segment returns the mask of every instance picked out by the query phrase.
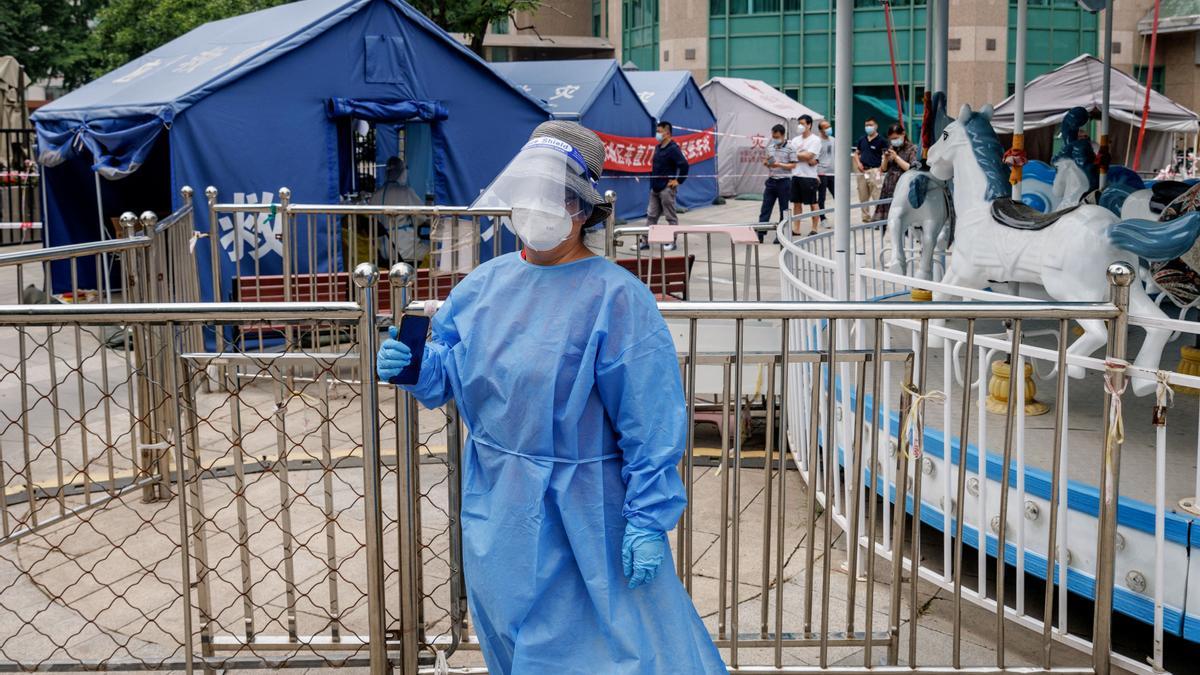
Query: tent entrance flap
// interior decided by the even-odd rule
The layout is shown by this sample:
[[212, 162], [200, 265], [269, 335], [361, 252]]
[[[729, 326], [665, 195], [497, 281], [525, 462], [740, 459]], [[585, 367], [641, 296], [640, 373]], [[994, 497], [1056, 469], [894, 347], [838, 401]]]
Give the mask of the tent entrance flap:
[[135, 172], [145, 163], [162, 131], [170, 127], [170, 114], [153, 115], [141, 115], [122, 118], [83, 120], [60, 119], [38, 120], [36, 126], [39, 152], [38, 162], [47, 167], [56, 166], [85, 152], [90, 153], [93, 159], [92, 170], [111, 180], [123, 178]]

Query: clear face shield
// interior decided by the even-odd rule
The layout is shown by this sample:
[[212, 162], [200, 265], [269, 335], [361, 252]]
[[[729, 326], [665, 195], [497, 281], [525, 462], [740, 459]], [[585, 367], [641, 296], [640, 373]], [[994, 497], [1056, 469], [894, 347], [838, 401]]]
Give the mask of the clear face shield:
[[532, 140], [522, 149], [472, 205], [476, 207], [512, 209], [512, 218], [502, 220], [529, 248], [541, 251], [552, 249], [567, 239], [572, 233], [575, 220], [585, 221], [592, 207], [581, 195], [592, 189], [582, 156], [569, 144], [555, 138], [541, 137]]

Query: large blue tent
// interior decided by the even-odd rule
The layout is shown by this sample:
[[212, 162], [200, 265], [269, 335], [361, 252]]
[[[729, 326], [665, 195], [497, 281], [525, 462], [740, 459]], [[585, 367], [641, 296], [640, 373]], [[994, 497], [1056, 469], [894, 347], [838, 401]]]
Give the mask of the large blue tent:
[[[349, 145], [352, 125], [374, 125], [378, 148], [397, 150], [396, 135], [405, 129], [405, 150], [416, 190], [443, 204], [469, 204], [523, 145], [533, 127], [550, 116], [542, 103], [510, 86], [482, 61], [421, 14], [400, 0], [307, 0], [206, 24], [41, 108], [34, 116], [45, 174], [48, 242], [57, 245], [99, 239], [99, 224], [126, 210], [167, 212], [180, 205], [179, 188], [215, 186], [223, 202], [272, 201], [281, 185], [291, 188], [293, 202], [335, 203], [353, 189], [357, 168]], [[222, 217], [218, 233], [227, 254], [222, 256], [223, 294], [228, 294], [236, 260], [245, 274], [280, 272], [281, 249], [269, 223], [240, 223]], [[196, 257], [206, 298], [210, 295], [208, 246], [197, 246]], [[340, 264], [336, 255], [323, 255], [326, 237], [317, 237], [319, 268]], [[209, 231], [208, 214], [203, 207], [196, 209], [196, 230]], [[299, 271], [307, 271], [308, 256], [297, 257]]]
[[[588, 128], [607, 135], [648, 139], [654, 135], [654, 121], [639, 100], [634, 89], [615, 60], [597, 59], [591, 60], [529, 61], [492, 63], [491, 67], [518, 88], [543, 101], [555, 118], [577, 121]], [[649, 193], [649, 180], [637, 174], [612, 171], [606, 167], [605, 177], [601, 179], [599, 189], [616, 191], [617, 199], [617, 215], [626, 219], [645, 216]]]
[[[633, 71], [625, 73], [647, 110], [656, 122], [664, 120], [672, 124], [675, 135], [691, 134], [715, 130], [716, 118], [701, 93], [697, 84], [689, 71]], [[679, 189], [677, 202], [686, 207], [693, 208], [712, 204], [718, 196], [717, 164], [715, 152], [711, 158], [691, 164], [689, 178]]]

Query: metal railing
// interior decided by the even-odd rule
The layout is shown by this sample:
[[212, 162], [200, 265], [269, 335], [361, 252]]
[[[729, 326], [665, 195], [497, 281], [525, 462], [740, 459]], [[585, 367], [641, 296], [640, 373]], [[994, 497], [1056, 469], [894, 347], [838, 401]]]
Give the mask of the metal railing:
[[42, 233], [42, 198], [39, 168], [34, 158], [35, 131], [31, 128], [0, 128], [0, 246], [33, 243], [41, 241]]
[[[925, 334], [916, 320], [895, 320], [884, 325], [889, 340], [918, 347], [931, 338], [932, 377], [942, 391], [978, 390], [975, 421], [965, 430], [958, 423], [959, 412], [943, 405], [930, 419], [929, 451], [930, 471], [940, 477], [925, 494], [926, 506], [955, 498], [951, 459], [957, 446], [968, 447], [973, 456], [988, 458], [989, 471], [972, 476], [969, 485], [978, 495], [975, 509], [968, 512], [967, 526], [995, 534], [1001, 441], [1008, 443], [1005, 428], [993, 422], [1003, 411], [1011, 384], [1019, 405], [1011, 434], [1014, 453], [1013, 502], [1025, 505], [1026, 516], [1013, 519], [1013, 541], [1006, 555], [1018, 599], [1050, 577], [1058, 593], [1053, 610], [1061, 627], [1078, 608], [1090, 612], [1098, 561], [1079, 552], [1079, 546], [1091, 547], [1100, 531], [1095, 504], [1096, 476], [1081, 469], [1102, 463], [1104, 438], [1091, 430], [1103, 424], [1098, 403], [1103, 397], [1110, 364], [1103, 358], [1068, 351], [1065, 366], [1072, 376], [1060, 382], [1059, 344], [1073, 334], [1057, 321], [1025, 324], [1015, 348], [1013, 326], [997, 324], [975, 335], [971, 347], [962, 324], [935, 325]], [[1125, 381], [1147, 383], [1156, 396], [1128, 397], [1124, 409], [1125, 448], [1133, 471], [1121, 488], [1121, 516], [1117, 522], [1115, 574], [1118, 614], [1149, 625], [1151, 637], [1122, 647], [1130, 656], [1112, 655], [1125, 670], [1144, 673], [1169, 667], [1171, 636], [1194, 635], [1196, 597], [1185, 583], [1192, 569], [1188, 532], [1195, 513], [1190, 508], [1200, 474], [1171, 469], [1171, 448], [1200, 446], [1186, 408], [1167, 416], [1173, 388], [1200, 386], [1200, 378], [1180, 372], [1167, 359], [1158, 371], [1127, 364], [1122, 371]], [[884, 269], [889, 246], [873, 224], [852, 227], [851, 297], [888, 304], [924, 292], [926, 296], [989, 302], [1038, 302], [1012, 293], [956, 287]], [[838, 269], [832, 250], [832, 235], [784, 241], [780, 264], [784, 298], [822, 301], [833, 297]], [[930, 522], [942, 570], [952, 570], [954, 518], [944, 512]], [[1127, 325], [1197, 334], [1200, 330], [1191, 322], [1140, 317], [1130, 313]], [[1041, 626], [1043, 607], [1021, 600], [1008, 610], [1014, 622], [1029, 627]], [[1057, 528], [1052, 548], [1032, 534], [1045, 531], [1047, 513], [1070, 525]], [[1059, 485], [1051, 486], [1044, 467], [1059, 451], [1064, 468]], [[1060, 639], [1081, 649], [1091, 649], [1086, 630], [1063, 632]], [[1032, 419], [1045, 413], [1068, 420], [1062, 433]], [[945, 589], [952, 589], [952, 575], [930, 571], [927, 578]], [[983, 578], [986, 556], [976, 556], [976, 578]], [[1060, 563], [1047, 574], [1046, 558], [1052, 553]], [[1059, 510], [1049, 508], [1055, 492], [1060, 497]], [[870, 332], [860, 323], [852, 333]], [[1145, 653], [1150, 667], [1136, 656]], [[899, 413], [889, 408], [895, 424]], [[997, 552], [989, 542], [988, 556]]]
[[[430, 672], [445, 657], [452, 672], [482, 672], [468, 618], [458, 525], [460, 458], [465, 431], [455, 408], [422, 412], [407, 393], [375, 382], [373, 360], [380, 329], [421, 296], [415, 271], [402, 264], [389, 269], [390, 317], [379, 318], [380, 275], [369, 261], [352, 273], [356, 302], [321, 299], [310, 302], [199, 303], [191, 252], [196, 240], [188, 205], [166, 220], [126, 218], [128, 239], [76, 249], [15, 254], [8, 265], [68, 264], [75, 271], [104, 255], [123, 255], [118, 305], [50, 304], [0, 307], [0, 329], [33, 346], [0, 353], [0, 388], [21, 387], [0, 434], [0, 476], [5, 534], [0, 546], [0, 626], [15, 627], [0, 643], [0, 670], [252, 668], [370, 666], [373, 671]], [[1019, 575], [1014, 607], [1005, 571], [1011, 522], [1024, 537], [1020, 388], [1009, 390], [1002, 467], [1018, 466], [1016, 490], [1002, 469], [999, 512], [990, 536], [982, 518], [994, 462], [961, 446], [955, 461], [934, 465], [922, 420], [957, 411], [964, 438], [985, 388], [942, 389], [954, 400], [938, 402], [929, 345], [947, 330], [965, 330], [967, 382], [984, 361], [970, 357], [1000, 322], [1012, 323], [1011, 347], [1020, 363], [1029, 322], [1110, 321], [1112, 358], [1123, 358], [1127, 277], [1117, 273], [1111, 304], [663, 302], [659, 307], [676, 335], [691, 431], [680, 466], [690, 504], [673, 536], [676, 570], [735, 673], [1022, 671], [1008, 652], [1013, 624], [1037, 631], [1042, 659], [1032, 668], [1064, 673], [1109, 673], [1111, 661], [1110, 635], [1115, 533], [1095, 546], [1095, 637], [1090, 641], [1067, 631], [1064, 584], [1045, 586], [1040, 617], [1024, 610], [1027, 592]], [[1065, 449], [1044, 467], [1051, 490], [1044, 567], [1065, 570], [1066, 466]], [[927, 611], [936, 584], [952, 591], [952, 654], [940, 662], [923, 651], [947, 619]], [[268, 351], [244, 341], [204, 344], [203, 327], [221, 336], [226, 328], [278, 331], [282, 341]], [[1096, 516], [1102, 532], [1115, 532], [1117, 490], [1103, 492]], [[964, 638], [979, 623], [979, 610], [994, 629], [992, 650]], [[1117, 487], [1120, 445], [1114, 436], [1110, 457], [1098, 482]], [[948, 525], [941, 558], [921, 528], [933, 519]], [[971, 538], [1004, 553], [990, 570], [984, 555], [971, 562]], [[102, 338], [104, 326], [124, 327], [132, 338], [112, 343]], [[912, 348], [900, 347], [895, 338], [911, 324], [917, 333]], [[946, 484], [945, 502], [935, 515], [927, 497]], [[1068, 358], [1061, 338], [1049, 352], [1060, 365]], [[1065, 438], [1064, 415], [1056, 415], [1052, 437]], [[314, 215], [292, 204], [283, 217]], [[1066, 391], [1065, 369], [1059, 367], [1056, 390]], [[789, 259], [783, 273], [799, 278]], [[210, 215], [222, 212], [211, 195]]]

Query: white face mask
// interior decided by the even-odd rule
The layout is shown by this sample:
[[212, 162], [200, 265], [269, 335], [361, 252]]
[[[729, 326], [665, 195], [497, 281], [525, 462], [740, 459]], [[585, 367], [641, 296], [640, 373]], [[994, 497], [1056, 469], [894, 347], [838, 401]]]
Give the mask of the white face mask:
[[554, 248], [563, 242], [571, 235], [573, 217], [567, 214], [561, 204], [537, 203], [512, 207], [512, 221], [514, 229], [526, 246], [537, 251], [546, 251]]
[[663, 139], [663, 136], [661, 132], [656, 132], [655, 135], [656, 140], [660, 143]]
[[869, 135], [875, 133], [876, 129], [876, 127], [871, 125], [868, 125], [864, 127], [865, 132]]
[[797, 125], [797, 130], [798, 128], [799, 133], [804, 134], [807, 130], [807, 126], [802, 123]]
[[895, 139], [890, 139], [890, 143], [893, 147], [897, 147], [897, 148], [902, 146], [904, 142], [904, 138], [893, 138]]

